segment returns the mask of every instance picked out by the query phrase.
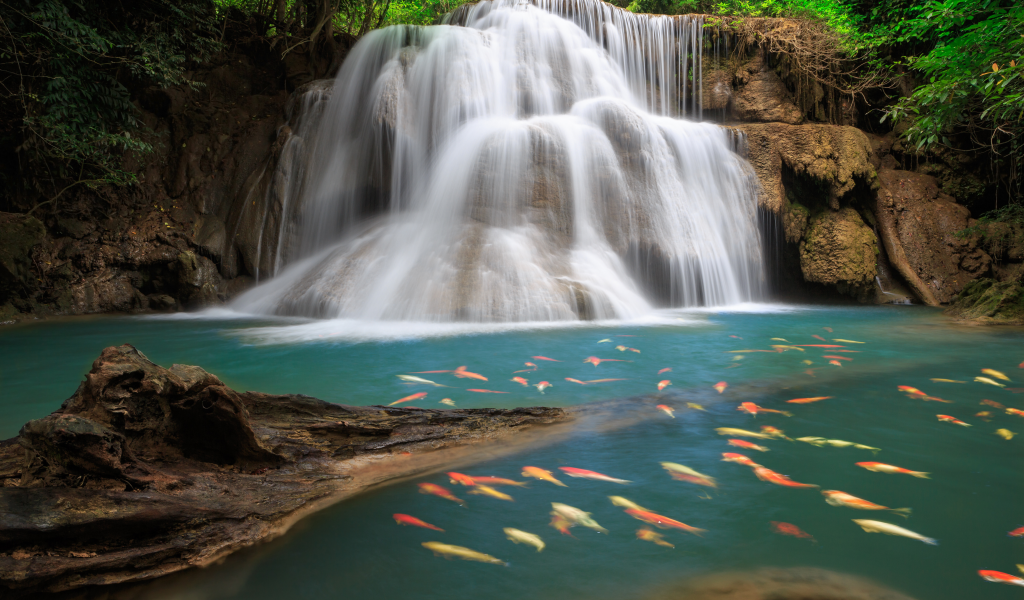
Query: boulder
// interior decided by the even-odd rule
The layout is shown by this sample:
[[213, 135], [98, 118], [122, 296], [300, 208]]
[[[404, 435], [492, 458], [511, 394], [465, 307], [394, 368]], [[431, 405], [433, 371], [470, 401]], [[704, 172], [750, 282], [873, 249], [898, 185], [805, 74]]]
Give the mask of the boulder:
[[834, 286], [841, 293], [854, 297], [863, 302], [873, 298], [874, 294], [878, 248], [876, 237], [854, 209], [848, 207], [837, 211], [825, 210], [811, 216], [806, 233], [799, 246], [801, 270], [806, 281]]
[[746, 122], [778, 122], [796, 125], [804, 121], [802, 112], [796, 105], [792, 96], [779, 76], [758, 56], [752, 60], [737, 73], [737, 79], [740, 83], [732, 98], [732, 114], [735, 119]]
[[219, 303], [218, 288], [221, 283], [221, 278], [215, 264], [208, 258], [198, 255], [191, 251], [187, 251], [178, 255], [176, 267], [178, 276], [179, 292], [179, 298], [188, 308], [196, 308]]

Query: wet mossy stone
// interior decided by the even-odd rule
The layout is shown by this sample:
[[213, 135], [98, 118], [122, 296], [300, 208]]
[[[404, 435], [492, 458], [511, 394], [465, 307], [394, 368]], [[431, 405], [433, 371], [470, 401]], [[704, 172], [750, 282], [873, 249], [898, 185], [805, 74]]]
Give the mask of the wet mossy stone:
[[967, 284], [945, 312], [958, 319], [1001, 324], [1024, 324], [1024, 289], [1019, 281], [999, 282], [993, 279], [988, 278], [976, 280]]

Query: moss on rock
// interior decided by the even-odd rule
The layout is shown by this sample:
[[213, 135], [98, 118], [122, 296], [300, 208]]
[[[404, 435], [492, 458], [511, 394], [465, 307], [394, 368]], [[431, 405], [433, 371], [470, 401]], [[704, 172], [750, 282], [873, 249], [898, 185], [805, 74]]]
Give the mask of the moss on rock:
[[835, 286], [839, 292], [865, 302], [872, 298], [877, 266], [877, 238], [854, 209], [848, 207], [837, 211], [826, 210], [812, 216], [800, 247], [800, 267], [806, 281]]
[[984, 323], [1003, 324], [1024, 324], [1024, 290], [1019, 281], [1001, 282], [988, 278], [971, 281], [965, 286], [945, 313], [961, 320], [972, 320]]

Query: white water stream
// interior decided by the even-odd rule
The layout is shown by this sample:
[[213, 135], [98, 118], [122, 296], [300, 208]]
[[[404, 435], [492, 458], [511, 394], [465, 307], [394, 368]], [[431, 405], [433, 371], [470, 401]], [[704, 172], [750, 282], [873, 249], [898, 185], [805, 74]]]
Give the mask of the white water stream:
[[236, 300], [234, 307], [247, 312], [371, 320], [498, 322], [636, 318], [659, 306], [729, 305], [763, 299], [764, 269], [751, 168], [733, 151], [737, 141], [729, 130], [680, 117], [700, 118], [702, 25], [699, 19], [639, 16], [590, 0], [538, 0], [537, 5], [501, 0], [466, 6], [448, 17], [459, 26], [393, 27], [371, 32], [354, 47], [338, 75], [329, 102], [295, 128], [302, 147], [284, 203], [276, 276]]

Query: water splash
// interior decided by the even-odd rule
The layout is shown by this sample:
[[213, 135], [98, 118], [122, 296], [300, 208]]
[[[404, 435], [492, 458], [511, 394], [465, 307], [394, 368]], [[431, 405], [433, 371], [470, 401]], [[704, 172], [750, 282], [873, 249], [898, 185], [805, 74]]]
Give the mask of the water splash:
[[330, 99], [295, 128], [301, 155], [292, 162], [276, 257], [277, 264], [289, 264], [278, 276], [236, 300], [236, 309], [262, 313], [370, 320], [497, 322], [635, 318], [659, 306], [729, 305], [763, 298], [764, 277], [752, 171], [734, 150], [743, 140], [725, 129], [680, 118], [681, 114], [701, 117], [701, 19], [638, 16], [592, 0], [538, 0], [536, 4], [500, 0], [463, 7], [448, 17], [449, 26], [388, 28], [367, 34], [353, 49], [338, 76]]

